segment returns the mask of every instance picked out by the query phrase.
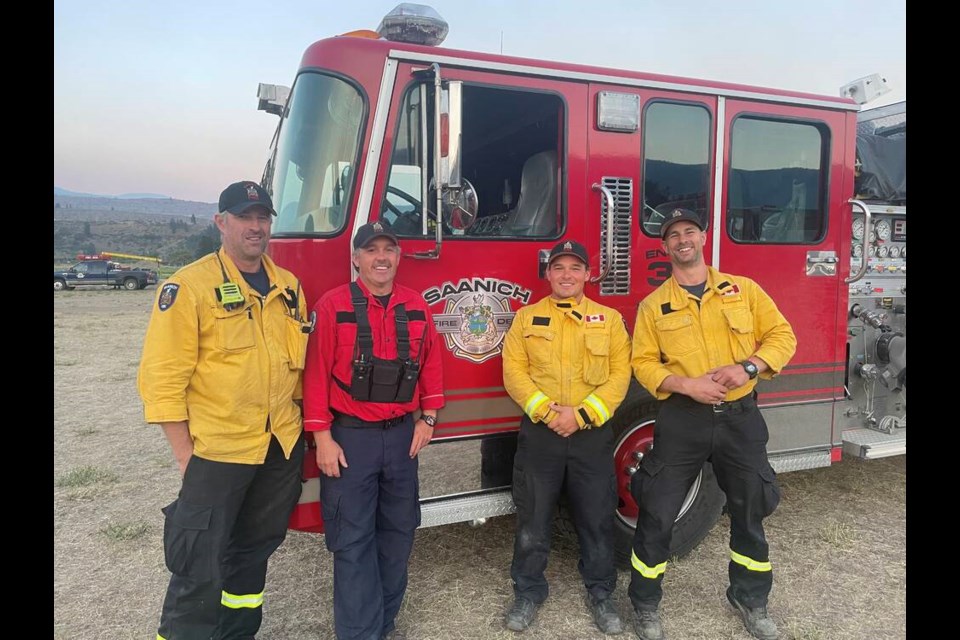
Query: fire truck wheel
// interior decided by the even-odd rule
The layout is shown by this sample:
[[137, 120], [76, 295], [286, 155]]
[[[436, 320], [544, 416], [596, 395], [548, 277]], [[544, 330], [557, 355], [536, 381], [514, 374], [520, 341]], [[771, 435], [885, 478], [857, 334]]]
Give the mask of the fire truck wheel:
[[[629, 568], [634, 533], [639, 509], [630, 492], [630, 476], [628, 469], [637, 465], [635, 452], [645, 453], [652, 447], [656, 410], [656, 403], [642, 403], [625, 412], [621, 412], [610, 425], [616, 437], [614, 453], [615, 472], [618, 501], [614, 531], [615, 559], [620, 567]], [[706, 463], [688, 492], [674, 525], [670, 551], [671, 556], [682, 557], [696, 547], [707, 535], [719, 519], [725, 502], [725, 497], [719, 487], [711, 463]], [[575, 536], [572, 514], [562, 501], [556, 526], [559, 531]]]

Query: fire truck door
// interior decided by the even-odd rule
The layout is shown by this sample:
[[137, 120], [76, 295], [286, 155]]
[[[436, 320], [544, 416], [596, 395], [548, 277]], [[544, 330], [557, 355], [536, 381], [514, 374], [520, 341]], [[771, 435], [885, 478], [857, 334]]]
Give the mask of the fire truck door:
[[840, 266], [842, 230], [850, 226], [846, 201], [853, 189], [852, 176], [844, 173], [846, 140], [844, 112], [727, 100], [722, 131], [724, 146], [720, 211], [714, 211], [713, 265], [722, 271], [751, 277], [765, 289], [791, 324], [798, 340], [798, 349], [787, 370], [763, 388], [763, 399], [773, 403], [797, 403], [840, 398], [843, 391], [845, 272]]
[[462, 82], [461, 136], [460, 140], [463, 189], [455, 196], [476, 202], [476, 220], [465, 228], [442, 213], [439, 217], [442, 233], [439, 256], [435, 255], [438, 218], [434, 182], [434, 80], [414, 73], [424, 67], [401, 62], [398, 66], [369, 218], [387, 221], [400, 238], [403, 254], [396, 281], [422, 293], [430, 307], [443, 342], [446, 404], [435, 439], [516, 430], [522, 411], [504, 392], [500, 357], [504, 336], [517, 309], [550, 293], [541, 275], [540, 255], [563, 238], [581, 238], [587, 197], [581, 186], [585, 180], [586, 90], [582, 83], [439, 66], [442, 81]]

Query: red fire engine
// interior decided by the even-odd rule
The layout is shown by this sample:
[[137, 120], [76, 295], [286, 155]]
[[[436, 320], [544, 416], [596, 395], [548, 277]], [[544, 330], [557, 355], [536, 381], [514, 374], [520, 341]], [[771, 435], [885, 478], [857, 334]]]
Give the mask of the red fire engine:
[[[782, 375], [757, 387], [770, 433], [769, 454], [778, 472], [829, 466], [845, 453], [866, 458], [905, 453], [905, 298], [906, 294], [905, 105], [872, 116], [851, 99], [726, 83], [438, 48], [448, 28], [436, 12], [413, 13], [403, 5], [383, 19], [378, 32], [360, 31], [318, 41], [306, 50], [291, 88], [260, 85], [261, 109], [281, 116], [263, 178], [278, 213], [269, 250], [276, 261], [301, 276], [311, 305], [325, 290], [351, 280], [351, 236], [360, 225], [376, 219], [389, 221], [405, 248], [398, 281], [423, 292], [445, 344], [446, 403], [433, 443], [420, 454], [423, 527], [511, 513], [511, 463], [521, 411], [504, 391], [499, 353], [516, 309], [550, 293], [543, 276], [547, 250], [561, 238], [582, 241], [591, 253], [593, 277], [585, 294], [619, 310], [632, 326], [638, 302], [670, 275], [657, 231], [665, 213], [679, 205], [699, 212], [709, 234], [704, 256], [710, 265], [755, 279], [776, 301], [798, 336], [798, 352]], [[610, 424], [619, 438], [615, 455], [619, 478], [618, 553], [627, 555], [638, 510], [627, 488], [629, 475], [652, 443], [656, 404], [636, 382]], [[690, 490], [675, 527], [674, 548], [679, 555], [696, 545], [719, 517], [723, 499], [708, 463]], [[295, 528], [321, 532], [317, 468], [307, 455], [303, 496], [290, 525]]]

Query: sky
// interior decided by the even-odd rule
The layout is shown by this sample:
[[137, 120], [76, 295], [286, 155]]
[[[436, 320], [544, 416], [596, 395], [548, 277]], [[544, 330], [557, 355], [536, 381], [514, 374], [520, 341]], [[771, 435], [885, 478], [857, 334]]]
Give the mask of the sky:
[[[156, 193], [179, 199], [216, 202], [222, 188], [237, 180], [260, 180], [278, 117], [257, 110], [257, 83], [291, 85], [304, 50], [315, 41], [357, 29], [374, 29], [398, 1], [260, 0], [54, 0], [54, 185], [72, 191], [101, 194]], [[878, 73], [892, 91], [865, 106], [878, 106], [906, 99], [906, 0], [725, 0], [434, 0], [429, 3], [451, 26], [443, 47], [494, 53], [504, 54], [833, 95], [847, 82]]]

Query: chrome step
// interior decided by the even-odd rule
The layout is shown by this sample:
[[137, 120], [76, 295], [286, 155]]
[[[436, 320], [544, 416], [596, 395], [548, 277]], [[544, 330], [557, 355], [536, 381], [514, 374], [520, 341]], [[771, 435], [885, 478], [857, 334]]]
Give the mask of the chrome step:
[[421, 502], [421, 528], [443, 525], [474, 520], [484, 518], [511, 514], [515, 512], [515, 507], [510, 489], [491, 493], [425, 502]]
[[844, 454], [863, 459], [871, 459], [906, 454], [906, 428], [896, 429], [893, 434], [887, 434], [876, 430], [864, 428], [857, 428], [843, 431], [842, 436]]
[[774, 470], [777, 474], [788, 472], [827, 467], [831, 464], [830, 450], [822, 450], [824, 451], [804, 452], [780, 455], [774, 454], [769, 455], [769, 461]]

